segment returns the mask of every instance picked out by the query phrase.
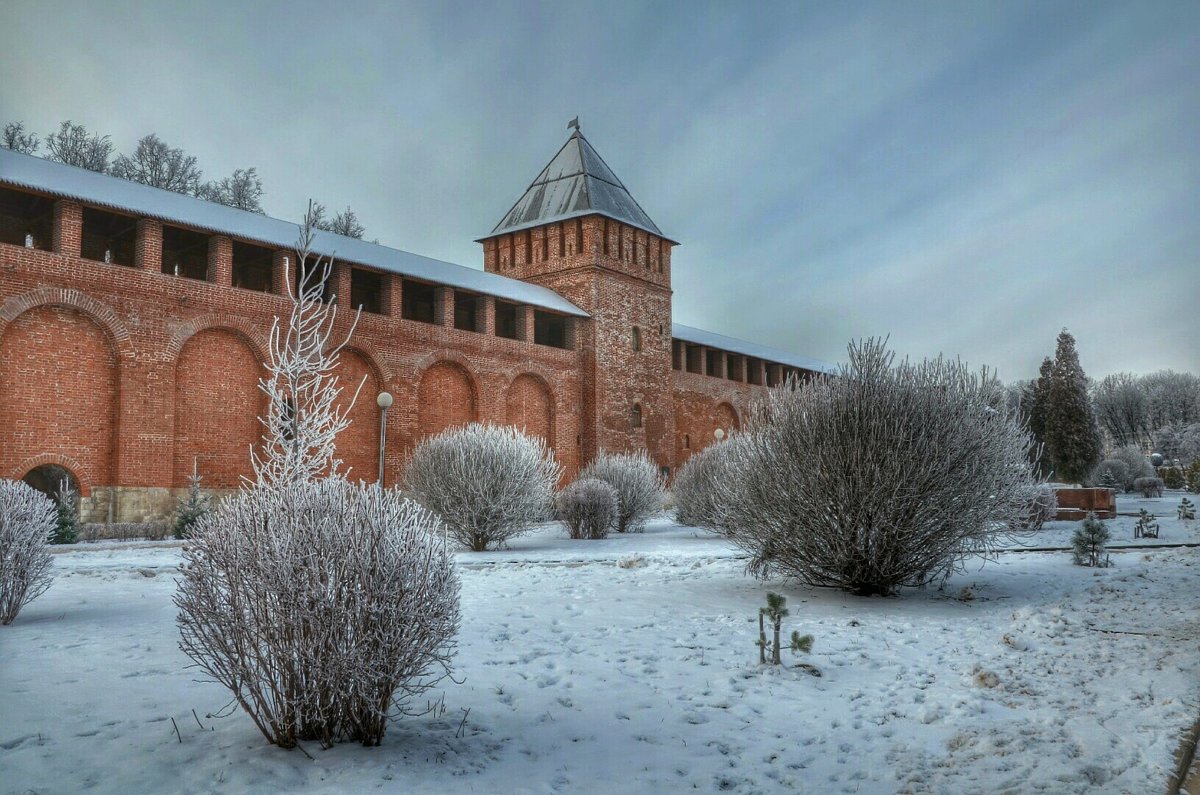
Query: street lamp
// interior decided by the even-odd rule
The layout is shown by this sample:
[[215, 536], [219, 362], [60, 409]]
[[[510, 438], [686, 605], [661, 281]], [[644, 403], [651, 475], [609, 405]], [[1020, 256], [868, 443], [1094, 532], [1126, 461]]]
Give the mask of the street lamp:
[[387, 421], [387, 411], [393, 402], [393, 397], [389, 392], [383, 391], [377, 397], [377, 404], [381, 411], [378, 466], [378, 477], [377, 482], [381, 489], [384, 485], [384, 467]]
[[722, 441], [725, 436], [725, 431], [721, 428], [718, 427], [714, 432], [714, 438], [718, 443]]

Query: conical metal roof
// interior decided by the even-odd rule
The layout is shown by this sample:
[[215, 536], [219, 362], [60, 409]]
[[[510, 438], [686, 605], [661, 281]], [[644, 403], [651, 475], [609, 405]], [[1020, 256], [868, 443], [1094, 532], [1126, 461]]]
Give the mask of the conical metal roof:
[[662, 233], [579, 130], [576, 130], [505, 216], [484, 239], [549, 223], [590, 214], [600, 214], [662, 237]]

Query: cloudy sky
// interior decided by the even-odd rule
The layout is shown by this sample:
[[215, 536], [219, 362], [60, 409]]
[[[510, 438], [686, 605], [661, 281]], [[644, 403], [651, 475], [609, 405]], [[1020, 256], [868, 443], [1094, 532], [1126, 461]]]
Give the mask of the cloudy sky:
[[69, 117], [128, 150], [148, 131], [196, 155], [209, 178], [254, 165], [264, 181], [268, 214], [298, 219], [310, 195], [333, 208], [351, 205], [374, 237], [387, 245], [482, 268], [478, 244], [565, 140], [571, 117], [665, 233], [681, 242], [674, 259], [675, 321], [839, 362], [848, 339], [888, 334], [897, 352], [918, 358], [942, 353], [998, 368], [1004, 380], [1032, 377], [1064, 325], [1076, 335], [1085, 371], [1096, 377], [1113, 371], [1200, 370], [1200, 3], [677, 3], [194, 3], [109, 3], [6, 0], [0, 29], [0, 121], [20, 120], [43, 135]]

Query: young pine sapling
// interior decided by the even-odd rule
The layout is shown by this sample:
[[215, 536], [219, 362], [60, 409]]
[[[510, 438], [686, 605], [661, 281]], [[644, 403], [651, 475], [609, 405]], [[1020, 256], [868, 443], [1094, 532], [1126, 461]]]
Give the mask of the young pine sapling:
[[[759, 609], [759, 638], [757, 644], [760, 651], [760, 664], [767, 664], [766, 651], [769, 644], [771, 650], [771, 665], [781, 665], [781, 642], [780, 638], [782, 619], [790, 614], [786, 607], [786, 596], [772, 592], [767, 593], [767, 606]], [[795, 653], [811, 651], [813, 640], [811, 635], [802, 635], [794, 630], [791, 635], [789, 648]], [[772, 625], [772, 642], [768, 643], [765, 622], [769, 618]]]
[[1181, 520], [1195, 520], [1196, 516], [1195, 509], [1195, 505], [1187, 497], [1183, 497], [1177, 509], [1177, 517]]
[[1143, 508], [1140, 512], [1139, 518], [1134, 529], [1134, 538], [1153, 538], [1157, 539], [1159, 536], [1159, 525], [1152, 514]]

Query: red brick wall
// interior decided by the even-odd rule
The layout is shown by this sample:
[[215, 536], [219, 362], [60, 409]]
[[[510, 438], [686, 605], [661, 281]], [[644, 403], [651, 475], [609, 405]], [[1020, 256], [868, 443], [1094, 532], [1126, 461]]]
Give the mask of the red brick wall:
[[692, 373], [672, 371], [675, 394], [675, 442], [676, 466], [682, 466], [686, 459], [715, 441], [715, 432], [719, 427], [727, 435], [732, 431], [740, 430], [752, 402], [756, 397], [765, 395], [765, 387], [755, 386], [726, 379]]
[[381, 390], [379, 380], [365, 356], [353, 350], [344, 350], [341, 354], [337, 374], [342, 392], [337, 406], [347, 407], [358, 389], [358, 399], [350, 409], [350, 425], [337, 437], [337, 455], [342, 461], [340, 471], [352, 480], [375, 482], [378, 476], [378, 450], [380, 419], [380, 410], [377, 403], [377, 396]]
[[[0, 476], [19, 477], [47, 457], [64, 460], [89, 491], [92, 487], [165, 488], [182, 485], [197, 454], [206, 488], [234, 484], [249, 469], [249, 445], [262, 435], [257, 422], [264, 400], [248, 370], [262, 361], [272, 318], [287, 308], [283, 297], [176, 277], [156, 270], [116, 266], [0, 243], [0, 396]], [[508, 385], [525, 373], [553, 385], [553, 438], [561, 441], [558, 457], [572, 475], [578, 468], [579, 352], [364, 312], [343, 363], [344, 385], [352, 390], [364, 370], [373, 372], [352, 415], [354, 421], [339, 443], [339, 456], [353, 468], [352, 477], [375, 479], [379, 412], [374, 399], [382, 387], [393, 394], [386, 458], [389, 484], [399, 481], [406, 455], [422, 434], [419, 406], [424, 372], [436, 369], [425, 387], [427, 426], [474, 419], [506, 422]], [[154, 249], [158, 224], [143, 224], [142, 249]], [[30, 347], [32, 337], [55, 340], [55, 349], [44, 355]], [[352, 313], [342, 312], [335, 337], [346, 334]], [[470, 405], [462, 384], [475, 383]]]
[[456, 363], [440, 361], [430, 367], [422, 374], [418, 396], [419, 437], [436, 435], [447, 429], [467, 424], [476, 419], [476, 405], [475, 390], [469, 374], [462, 366]]
[[86, 497], [94, 486], [112, 483], [117, 389], [117, 356], [102, 327], [77, 309], [52, 306], [40, 306], [27, 310], [0, 329], [0, 476], [19, 478], [39, 462], [33, 459], [57, 455], [78, 463], [80, 471], [74, 472]]
[[540, 379], [524, 373], [515, 379], [507, 391], [506, 423], [523, 429], [527, 435], [540, 437], [553, 447], [554, 443], [553, 426], [553, 407], [551, 394], [547, 385]]
[[259, 357], [239, 333], [223, 328], [208, 328], [189, 338], [180, 352], [175, 369], [174, 473], [170, 486], [186, 487], [195, 462], [205, 488], [236, 488], [242, 484], [241, 478], [253, 476], [249, 453], [251, 446], [259, 447], [264, 428], [257, 418], [266, 412], [266, 398], [257, 385], [264, 372]]

